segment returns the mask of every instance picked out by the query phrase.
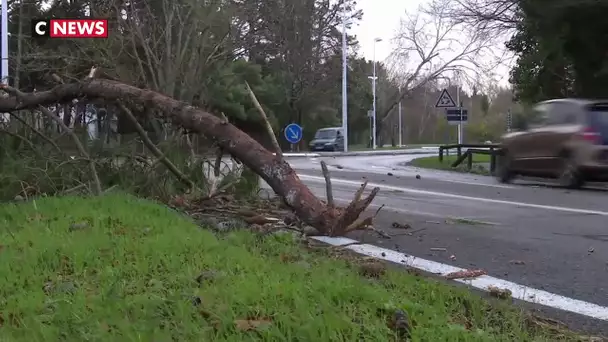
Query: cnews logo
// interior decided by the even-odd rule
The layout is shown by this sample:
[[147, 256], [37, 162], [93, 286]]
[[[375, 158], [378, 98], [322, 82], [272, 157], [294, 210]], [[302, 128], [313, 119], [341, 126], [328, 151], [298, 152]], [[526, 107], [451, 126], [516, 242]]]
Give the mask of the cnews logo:
[[108, 19], [34, 19], [31, 24], [32, 32], [32, 37], [68, 38], [108, 38]]

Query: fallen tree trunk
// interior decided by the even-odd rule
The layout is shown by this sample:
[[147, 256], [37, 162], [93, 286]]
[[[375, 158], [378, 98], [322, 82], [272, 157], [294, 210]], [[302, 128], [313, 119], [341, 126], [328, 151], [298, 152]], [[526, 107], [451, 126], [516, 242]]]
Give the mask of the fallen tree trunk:
[[368, 197], [361, 199], [361, 193], [345, 209], [325, 204], [311, 192], [309, 188], [303, 184], [293, 169], [279, 156], [274, 155], [249, 136], [221, 118], [200, 109], [153, 91], [145, 90], [115, 81], [103, 79], [88, 79], [80, 82], [58, 85], [51, 90], [32, 93], [24, 93], [5, 85], [0, 85], [0, 89], [4, 90], [12, 96], [0, 98], [0, 113], [26, 109], [33, 109], [40, 105], [47, 105], [66, 102], [77, 98], [100, 99], [110, 102], [119, 102], [128, 107], [140, 106], [158, 109], [166, 119], [189, 130], [204, 134], [215, 139], [223, 150], [229, 153], [262, 177], [296, 214], [304, 222], [318, 229], [321, 234], [333, 236], [342, 235], [348, 230], [354, 230], [352, 225], [371, 202], [380, 189], [374, 188]]

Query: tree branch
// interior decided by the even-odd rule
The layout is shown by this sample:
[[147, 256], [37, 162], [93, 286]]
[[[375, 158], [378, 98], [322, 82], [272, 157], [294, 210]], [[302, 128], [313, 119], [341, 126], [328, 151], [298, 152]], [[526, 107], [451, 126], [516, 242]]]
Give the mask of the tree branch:
[[22, 124], [27, 127], [31, 130], [37, 135], [46, 141], [50, 144], [59, 152], [63, 153], [63, 152], [59, 146], [51, 139], [34, 127], [32, 126], [20, 117], [14, 113], [10, 111], [10, 116], [18, 121]]
[[131, 111], [122, 103], [118, 102], [117, 104], [120, 109], [127, 117], [131, 121], [139, 135], [143, 143], [158, 159], [164, 165], [184, 184], [188, 187], [189, 190], [194, 190], [196, 186], [194, 182], [192, 181], [175, 166], [165, 155], [162, 151], [158, 149], [150, 139], [144, 129], [139, 123], [136, 118]]
[[325, 161], [321, 161], [322, 172], [325, 179], [326, 187], [327, 205], [333, 207], [334, 203], [332, 186], [330, 173], [326, 164]]
[[[33, 104], [32, 107], [35, 106], [48, 118], [55, 122], [61, 129], [71, 137], [80, 153], [88, 162], [89, 167], [92, 174], [94, 186], [95, 186], [95, 194], [100, 195], [102, 191], [101, 183], [99, 179], [95, 164], [86, 151], [76, 134], [68, 127], [67, 127], [63, 121], [40, 103], [36, 105]], [[7, 85], [1, 84], [0, 89], [4, 90], [8, 93], [15, 96], [18, 102], [31, 96], [31, 93], [27, 94], [20, 91]], [[11, 110], [7, 110], [4, 112], [11, 112]]]
[[266, 128], [271, 140], [273, 146], [276, 151], [277, 158], [283, 159], [282, 151], [274, 133], [272, 127], [268, 118], [266, 114], [251, 88], [247, 82], [245, 82], [248, 92], [256, 108], [260, 113], [266, 125]]

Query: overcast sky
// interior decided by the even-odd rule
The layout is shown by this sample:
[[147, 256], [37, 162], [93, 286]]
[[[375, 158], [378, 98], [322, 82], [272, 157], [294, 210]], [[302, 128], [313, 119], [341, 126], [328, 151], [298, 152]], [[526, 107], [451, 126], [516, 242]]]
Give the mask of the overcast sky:
[[[421, 6], [430, 0], [358, 0], [358, 8], [363, 11], [363, 19], [349, 31], [357, 36], [361, 48], [360, 53], [364, 55], [367, 59], [372, 60], [374, 53], [374, 38], [381, 38], [383, 41], [376, 43], [375, 52], [377, 61], [381, 61], [387, 58], [392, 50], [391, 40], [399, 28], [401, 19], [406, 11], [413, 13]], [[499, 75], [497, 81], [504, 86], [508, 85], [508, 81], [509, 63], [496, 69]], [[503, 50], [503, 46], [497, 44], [497, 49]]]
[[373, 59], [374, 46], [374, 38], [380, 38], [384, 41], [376, 43], [376, 56], [377, 60], [384, 60], [390, 53], [392, 49], [390, 41], [399, 27], [400, 19], [406, 11], [415, 12], [419, 6], [429, 0], [358, 0], [358, 6], [363, 12], [363, 18], [359, 25], [354, 27], [352, 31], [357, 37], [361, 46], [361, 53], [368, 59]]

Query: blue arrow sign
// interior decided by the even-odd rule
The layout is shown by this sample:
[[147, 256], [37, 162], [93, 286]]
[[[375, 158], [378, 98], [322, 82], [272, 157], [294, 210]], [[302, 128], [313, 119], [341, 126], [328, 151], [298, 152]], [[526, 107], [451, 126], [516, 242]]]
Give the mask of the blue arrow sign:
[[302, 137], [302, 131], [303, 133], [302, 127], [297, 124], [293, 123], [288, 125], [287, 125], [284, 130], [284, 135], [287, 141], [292, 144], [295, 144], [301, 141]]

